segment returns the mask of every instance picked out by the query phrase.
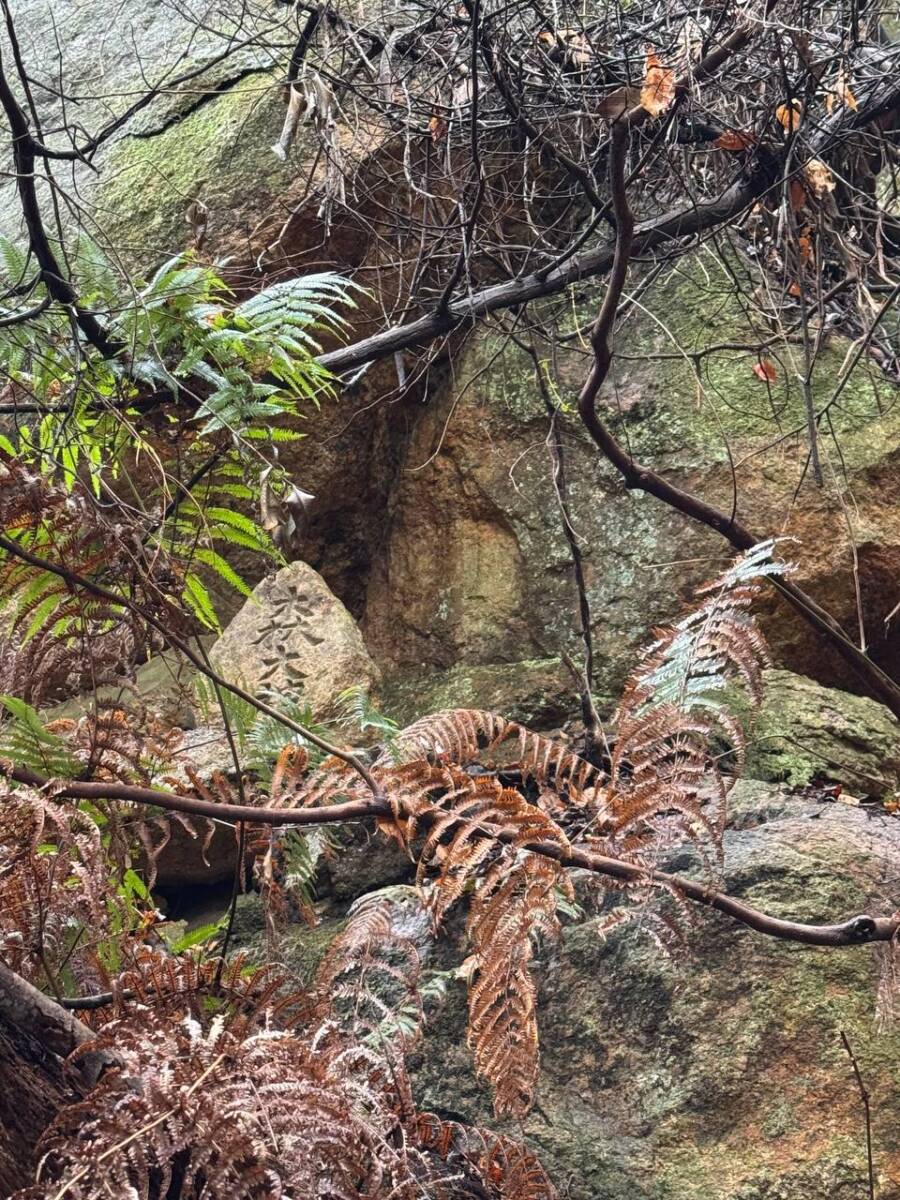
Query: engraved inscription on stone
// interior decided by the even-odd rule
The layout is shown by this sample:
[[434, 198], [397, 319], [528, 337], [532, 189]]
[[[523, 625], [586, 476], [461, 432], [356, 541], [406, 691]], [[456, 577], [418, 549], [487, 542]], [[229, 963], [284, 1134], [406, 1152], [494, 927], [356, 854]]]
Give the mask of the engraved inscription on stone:
[[211, 650], [212, 662], [224, 675], [258, 693], [269, 691], [307, 702], [317, 714], [328, 710], [339, 692], [354, 683], [372, 687], [377, 681], [377, 669], [366, 651], [358, 627], [346, 608], [330, 591], [321, 576], [305, 563], [294, 562], [260, 584]]

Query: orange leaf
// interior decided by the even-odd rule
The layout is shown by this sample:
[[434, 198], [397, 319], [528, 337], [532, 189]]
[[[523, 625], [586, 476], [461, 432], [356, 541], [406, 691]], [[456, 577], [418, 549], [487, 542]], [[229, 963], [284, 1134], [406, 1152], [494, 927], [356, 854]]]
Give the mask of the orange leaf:
[[775, 113], [776, 118], [785, 130], [790, 131], [796, 130], [799, 126], [803, 112], [803, 107], [800, 101], [794, 100], [789, 104], [782, 104], [777, 107]]
[[777, 378], [777, 373], [775, 368], [769, 359], [761, 359], [753, 365], [753, 373], [761, 380], [768, 383], [774, 383]]
[[799, 297], [801, 294], [801, 288], [797, 282], [792, 282], [788, 288], [788, 294], [794, 297]]
[[657, 117], [670, 107], [675, 97], [675, 86], [674, 71], [663, 66], [654, 50], [650, 47], [646, 56], [646, 73], [640, 96], [640, 104], [650, 115]]
[[376, 817], [376, 826], [377, 830], [388, 838], [397, 842], [400, 848], [405, 851], [408, 848], [405, 834], [406, 828], [406, 821], [396, 821], [392, 818]]
[[792, 211], [796, 211], [804, 207], [806, 203], [806, 192], [801, 182], [795, 178], [790, 181], [789, 194], [790, 203]]
[[433, 143], [439, 143], [446, 135], [448, 127], [447, 122], [442, 116], [435, 114], [429, 119], [428, 127]]
[[811, 238], [805, 235], [798, 236], [798, 244], [801, 262], [806, 263], [811, 262], [813, 257]]
[[858, 111], [858, 103], [849, 85], [849, 81], [843, 66], [838, 73], [834, 88], [826, 94], [826, 109], [829, 114], [833, 111], [836, 102], [855, 111]]
[[716, 147], [733, 152], [744, 150], [759, 140], [751, 131], [739, 131], [731, 129], [727, 129], [713, 142]]

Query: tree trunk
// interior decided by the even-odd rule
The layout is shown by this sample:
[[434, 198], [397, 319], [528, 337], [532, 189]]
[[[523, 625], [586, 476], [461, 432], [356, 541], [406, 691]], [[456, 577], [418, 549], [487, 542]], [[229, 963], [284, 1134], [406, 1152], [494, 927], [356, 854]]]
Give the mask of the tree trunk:
[[92, 1035], [87, 1026], [0, 963], [0, 1196], [7, 1197], [17, 1189], [32, 1183], [39, 1156], [35, 1151], [39, 1138], [62, 1106], [83, 1096], [97, 1078], [103, 1062], [98, 1055], [87, 1055], [84, 1063], [67, 1068], [64, 1058]]

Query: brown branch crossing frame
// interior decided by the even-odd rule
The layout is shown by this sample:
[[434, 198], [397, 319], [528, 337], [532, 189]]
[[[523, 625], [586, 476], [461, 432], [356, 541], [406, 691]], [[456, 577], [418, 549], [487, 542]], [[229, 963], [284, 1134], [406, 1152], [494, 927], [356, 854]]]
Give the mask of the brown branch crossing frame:
[[[775, 938], [812, 945], [835, 948], [892, 940], [900, 929], [900, 916], [886, 917], [856, 916], [839, 924], [813, 925], [773, 917], [700, 882], [660, 871], [649, 871], [634, 864], [574, 846], [565, 848], [555, 843], [542, 842], [529, 845], [526, 849], [570, 868], [579, 868], [616, 879], [633, 882], [651, 881], [677, 890], [691, 901], [715, 910], [756, 931]], [[382, 796], [335, 805], [294, 810], [259, 808], [247, 805], [220, 804], [189, 796], [119, 783], [84, 781], [49, 780], [28, 769], [14, 767], [7, 772], [12, 780], [28, 786], [51, 789], [54, 795], [77, 800], [107, 799], [153, 805], [167, 810], [214, 819], [227, 823], [252, 822], [265, 825], [302, 827], [349, 823], [373, 818], [394, 819], [392, 804]], [[485, 834], [507, 844], [516, 842], [515, 830], [486, 828]], [[447, 815], [436, 807], [435, 814]]]

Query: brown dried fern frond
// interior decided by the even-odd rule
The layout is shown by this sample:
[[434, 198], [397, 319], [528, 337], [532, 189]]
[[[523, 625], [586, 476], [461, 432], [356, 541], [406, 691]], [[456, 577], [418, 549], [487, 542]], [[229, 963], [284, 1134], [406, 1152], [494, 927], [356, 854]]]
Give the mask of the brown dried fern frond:
[[63, 1111], [44, 1136], [42, 1174], [38, 1186], [19, 1194], [19, 1200], [56, 1196], [62, 1187], [70, 1200], [169, 1194], [170, 1187], [186, 1200], [233, 1200], [237, 1197], [292, 1195], [413, 1199], [415, 1183], [406, 1154], [390, 1145], [388, 1134], [399, 1122], [377, 1076], [365, 1072], [343, 1044], [324, 1029], [308, 1036], [262, 1030], [242, 1039], [215, 1019], [206, 1031], [191, 1019], [175, 1022], [143, 1014], [135, 1019], [111, 1022], [85, 1050], [102, 1048], [113, 1053], [121, 1065], [106, 1072], [86, 1100]]
[[732, 781], [721, 771], [722, 758], [729, 758], [733, 772], [741, 769], [746, 747], [745, 729], [722, 703], [721, 692], [736, 680], [743, 684], [753, 711], [762, 695], [762, 669], [769, 663], [766, 645], [749, 611], [764, 579], [785, 569], [772, 560], [773, 543], [766, 541], [737, 559], [719, 578], [701, 590], [702, 601], [672, 628], [661, 633], [624, 690], [613, 724], [617, 732], [609, 785], [602, 799], [602, 821], [607, 853], [621, 853], [621, 846], [642, 843], [645, 853], [657, 855], [677, 840], [694, 842], [710, 866], [720, 863], [728, 792]]
[[138, 944], [130, 954], [131, 963], [112, 982], [113, 1005], [107, 1009], [98, 1009], [94, 1015], [94, 1024], [99, 1025], [129, 1017], [139, 1009], [153, 1012], [155, 1018], [192, 1019], [206, 1026], [216, 1015], [232, 1033], [243, 1035], [259, 1027], [290, 1028], [310, 1020], [313, 1010], [312, 1000], [307, 993], [298, 991], [286, 973], [271, 965], [255, 966], [240, 952], [224, 962], [215, 957], [202, 957], [188, 952], [175, 956], [157, 947]]
[[538, 932], [551, 937], [558, 935], [557, 893], [565, 874], [557, 863], [527, 853], [517, 862], [495, 866], [475, 894], [466, 929], [473, 950], [469, 963], [469, 1013], [468, 1038], [477, 1071], [493, 1088], [495, 1115], [523, 1117], [532, 1106], [539, 1070], [539, 1045], [536, 1009], [536, 986], [529, 966], [533, 953], [533, 939]]
[[60, 972], [65, 968], [77, 982], [93, 987], [103, 980], [94, 952], [95, 941], [109, 932], [111, 915], [116, 909], [116, 898], [110, 891], [100, 829], [91, 817], [74, 807], [57, 805], [43, 793], [19, 787], [0, 797], [0, 953], [9, 967], [36, 984], [60, 992]]
[[377, 765], [384, 765], [395, 760], [406, 762], [420, 760], [465, 767], [480, 761], [483, 755], [499, 758], [504, 765], [521, 771], [523, 776], [540, 784], [550, 782], [559, 793], [565, 790], [571, 802], [577, 803], [586, 788], [595, 786], [602, 778], [602, 772], [584, 759], [552, 740], [494, 713], [471, 709], [445, 710], [423, 718], [401, 731], [394, 741], [393, 748], [382, 756]]
[[[419, 1038], [425, 1020], [419, 988], [421, 962], [418, 945], [410, 933], [416, 930], [421, 937], [425, 931], [425, 921], [398, 921], [397, 902], [377, 897], [357, 905], [346, 927], [332, 942], [318, 969], [314, 984], [320, 1018], [334, 1020], [356, 1040], [380, 1050], [392, 1044], [406, 1048]], [[414, 906], [421, 915], [421, 907], [416, 899]]]
[[402, 1056], [388, 1059], [347, 1038], [330, 1021], [304, 1031], [240, 1030], [216, 1017], [205, 1027], [193, 1020], [136, 1012], [131, 1018], [112, 1021], [78, 1054], [105, 1052], [115, 1059], [89, 1095], [60, 1113], [41, 1141], [42, 1163], [37, 1185], [16, 1194], [13, 1200], [46, 1200], [64, 1194], [72, 1200], [107, 1200], [111, 1197], [178, 1195], [183, 1200], [234, 1200], [238, 1197], [343, 1197], [359, 1200], [448, 1200], [474, 1194], [501, 1200], [555, 1200], [555, 1192], [535, 1157], [511, 1138], [475, 1128], [468, 1129], [416, 1113]]
[[537, 1157], [522, 1143], [512, 1138], [479, 1127], [442, 1119], [430, 1113], [418, 1113], [407, 1126], [409, 1139], [422, 1150], [431, 1151], [444, 1161], [450, 1158], [463, 1163], [463, 1178], [488, 1182], [493, 1200], [556, 1200], [557, 1192]]

